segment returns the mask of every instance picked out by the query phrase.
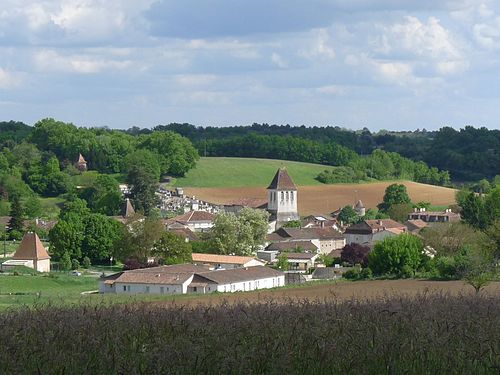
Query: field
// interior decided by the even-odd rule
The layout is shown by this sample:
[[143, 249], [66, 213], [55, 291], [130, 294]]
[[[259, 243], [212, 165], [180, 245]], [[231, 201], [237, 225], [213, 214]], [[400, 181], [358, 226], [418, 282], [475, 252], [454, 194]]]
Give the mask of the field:
[[[385, 190], [392, 182], [376, 182], [367, 184], [343, 184], [311, 186], [298, 186], [298, 208], [300, 215], [319, 214], [327, 214], [345, 205], [355, 203], [356, 198], [361, 199], [367, 208], [373, 208], [382, 201]], [[193, 195], [200, 199], [221, 204], [240, 198], [266, 198], [266, 186], [260, 187], [234, 188], [185, 188], [185, 194]], [[455, 203], [455, 190], [447, 188], [406, 181], [399, 181], [407, 187], [410, 197], [414, 202], [427, 201], [436, 206], [447, 206]]]
[[209, 157], [202, 157], [197, 163], [196, 167], [188, 172], [185, 177], [177, 179], [174, 184], [181, 187], [257, 187], [262, 186], [267, 187], [271, 181], [279, 167], [285, 166], [293, 178], [296, 184], [305, 186], [310, 185], [321, 185], [321, 183], [314, 178], [325, 169], [331, 169], [335, 167], [314, 164], [280, 160], [243, 158]]
[[320, 300], [289, 300], [281, 303], [268, 299], [258, 303], [222, 303], [211, 306], [160, 306], [149, 304], [83, 306], [18, 309], [0, 315], [0, 354], [0, 373], [77, 374], [95, 373], [166, 374], [202, 373], [207, 374], [414, 374], [498, 374], [500, 342], [500, 300], [498, 296], [454, 295], [438, 293], [422, 293], [411, 296], [387, 296], [367, 301], [339, 300], [332, 294]]

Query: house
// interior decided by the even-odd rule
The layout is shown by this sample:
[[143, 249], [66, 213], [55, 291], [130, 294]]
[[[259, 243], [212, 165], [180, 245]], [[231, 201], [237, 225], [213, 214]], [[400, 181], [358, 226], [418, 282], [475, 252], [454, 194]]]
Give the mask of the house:
[[267, 267], [259, 266], [209, 271], [206, 267], [188, 264], [155, 267], [144, 269], [125, 271], [100, 279], [100, 293], [132, 294], [142, 293], [149, 294], [175, 294], [198, 293], [227, 292], [246, 291], [284, 286], [285, 282], [283, 273]]
[[271, 216], [271, 221], [276, 221], [276, 226], [279, 227], [289, 221], [299, 220], [300, 219], [297, 208], [297, 198], [298, 200], [297, 188], [285, 168], [279, 168], [270, 184], [267, 188], [268, 193], [267, 208]]
[[302, 252], [307, 251], [305, 252], [319, 253], [319, 241], [316, 245], [313, 241], [305, 241], [307, 240], [302, 241], [295, 241], [275, 242], [270, 244], [266, 247], [266, 251], [289, 252]]
[[314, 253], [310, 253], [306, 252], [304, 253], [281, 253], [286, 255], [289, 266], [289, 272], [303, 273], [307, 273], [310, 269], [315, 267], [316, 261], [320, 254]]
[[223, 208], [224, 212], [229, 213], [233, 213], [238, 215], [241, 210], [246, 207], [254, 209], [260, 209], [267, 210], [267, 200], [259, 198], [242, 198], [241, 199], [237, 199], [224, 203]]
[[202, 232], [209, 231], [213, 226], [213, 222], [215, 218], [215, 215], [211, 213], [203, 211], [191, 211], [182, 215], [166, 220], [166, 227], [168, 230], [173, 229], [177, 229], [186, 228], [194, 232]]
[[281, 228], [266, 237], [268, 243], [299, 241], [310, 241], [319, 248], [318, 252], [322, 254], [327, 254], [334, 250], [343, 248], [345, 245], [345, 238], [340, 232], [330, 227], [326, 228], [316, 228]]
[[171, 232], [179, 236], [184, 238], [185, 242], [199, 241], [199, 236], [198, 238], [197, 234], [186, 228], [181, 228], [175, 229], [169, 229], [169, 232]]
[[436, 211], [428, 211], [424, 208], [415, 208], [415, 211], [409, 214], [408, 215], [408, 220], [414, 220], [419, 219], [425, 222], [430, 223], [438, 223], [457, 222], [461, 220], [460, 214], [452, 212], [450, 208], [440, 212]]
[[420, 232], [423, 228], [427, 227], [427, 223], [424, 221], [420, 219], [410, 219], [412, 220], [408, 220], [404, 223], [406, 227], [408, 232], [416, 234]]
[[80, 153], [78, 157], [78, 159], [74, 165], [80, 172], [84, 172], [87, 171], [87, 163], [81, 153]]
[[302, 228], [308, 228], [329, 227], [333, 228], [337, 230], [339, 229], [338, 227], [337, 220], [332, 218], [330, 218], [323, 216], [310, 215], [302, 219]]
[[285, 286], [285, 276], [283, 272], [264, 266], [249, 267], [214, 271], [197, 274], [195, 279], [189, 287], [189, 292], [196, 293], [204, 293], [216, 291], [219, 292], [228, 292], [249, 291], [261, 289], [266, 289]]
[[32, 232], [27, 232], [24, 236], [19, 246], [11, 260], [5, 261], [1, 266], [2, 270], [8, 270], [18, 266], [23, 266], [31, 268], [39, 272], [50, 272], [50, 257], [36, 233]]
[[181, 264], [179, 265], [162, 266], [125, 271], [105, 277], [101, 277], [99, 288], [100, 293], [133, 294], [138, 294], [142, 293], [151, 294], [183, 294], [187, 293], [187, 289], [192, 280], [195, 273], [209, 271], [208, 267], [189, 264]]
[[360, 223], [352, 225], [345, 230], [344, 234], [347, 244], [355, 243], [364, 244], [371, 244], [386, 237], [399, 235], [399, 234], [407, 232], [405, 225], [390, 219], [379, 219], [375, 220], [366, 220]]
[[245, 267], [261, 266], [265, 265], [265, 262], [248, 256], [222, 255], [216, 254], [192, 253], [192, 259], [194, 264], [210, 266], [210, 269], [231, 269]]

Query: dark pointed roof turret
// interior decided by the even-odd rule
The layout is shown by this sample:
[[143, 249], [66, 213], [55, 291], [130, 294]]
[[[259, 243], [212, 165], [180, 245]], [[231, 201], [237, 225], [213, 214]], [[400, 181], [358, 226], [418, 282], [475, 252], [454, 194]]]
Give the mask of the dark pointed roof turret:
[[279, 168], [270, 184], [267, 189], [278, 190], [297, 190], [297, 188], [287, 171], [285, 167], [281, 167], [283, 168]]

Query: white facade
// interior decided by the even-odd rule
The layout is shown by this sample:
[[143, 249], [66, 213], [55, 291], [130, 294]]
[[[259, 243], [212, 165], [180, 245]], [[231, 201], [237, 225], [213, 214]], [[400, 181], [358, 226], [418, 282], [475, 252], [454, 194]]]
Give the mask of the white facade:
[[99, 291], [103, 293], [130, 294], [186, 294], [188, 286], [191, 282], [194, 276], [191, 276], [184, 282], [180, 284], [164, 284], [142, 283], [120, 282], [118, 281], [112, 284], [107, 284], [101, 281]]
[[259, 279], [250, 281], [240, 282], [215, 285], [217, 286], [217, 292], [228, 292], [249, 291], [261, 289], [267, 289], [276, 287], [280, 287], [285, 285], [285, 275], [281, 275], [275, 277]]
[[[317, 251], [321, 254], [328, 254], [332, 251], [341, 249], [345, 246], [346, 242], [346, 238], [342, 238], [340, 239], [330, 239], [320, 240], [319, 243], [319, 251]], [[316, 246], [315, 240], [310, 241], [313, 242]]]
[[283, 222], [294, 220], [299, 220], [299, 217], [297, 207], [297, 191], [291, 190], [284, 190], [268, 189], [268, 210], [276, 215], [276, 219], [278, 223]]
[[39, 272], [50, 272], [50, 259], [44, 259], [42, 260], [35, 260], [34, 262], [34, 266], [33, 268], [37, 270]]

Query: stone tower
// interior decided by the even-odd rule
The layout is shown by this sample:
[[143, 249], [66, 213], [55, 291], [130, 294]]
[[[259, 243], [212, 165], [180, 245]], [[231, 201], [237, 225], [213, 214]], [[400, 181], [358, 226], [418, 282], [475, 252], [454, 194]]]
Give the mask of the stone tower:
[[297, 209], [297, 188], [285, 168], [279, 168], [268, 188], [268, 210], [271, 215], [271, 219], [277, 220], [277, 227], [288, 221], [300, 219]]
[[366, 212], [366, 209], [361, 200], [358, 200], [354, 207], [353, 207], [356, 212], [359, 217], [365, 216]]
[[80, 172], [84, 172], [87, 171], [87, 163], [82, 154], [79, 154], [78, 160], [75, 164], [75, 166]]

